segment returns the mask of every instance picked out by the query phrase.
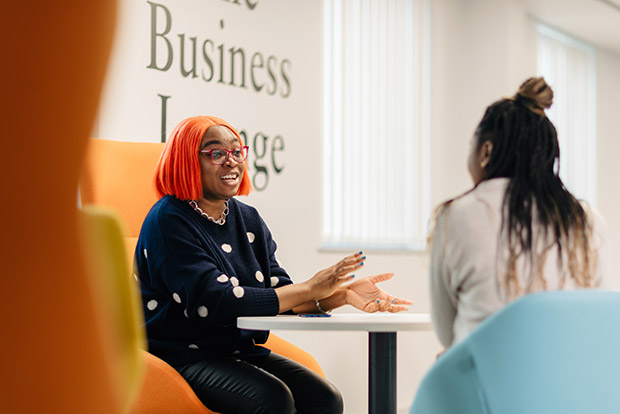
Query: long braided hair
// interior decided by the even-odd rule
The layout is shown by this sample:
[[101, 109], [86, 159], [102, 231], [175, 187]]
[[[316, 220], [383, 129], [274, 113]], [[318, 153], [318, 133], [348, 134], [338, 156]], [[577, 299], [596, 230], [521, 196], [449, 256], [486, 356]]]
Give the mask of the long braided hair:
[[[492, 151], [481, 181], [505, 176], [510, 179], [503, 200], [501, 240], [507, 244], [509, 253], [504, 281], [507, 295], [513, 298], [536, 287], [547, 288], [542, 271], [547, 253], [554, 244], [558, 250], [558, 268], [563, 269], [563, 257], [568, 260], [568, 273], [580, 287], [592, 286], [596, 259], [590, 248], [591, 225], [581, 203], [567, 190], [559, 176], [560, 158], [559, 146], [555, 127], [545, 114], [545, 110], [552, 105], [553, 93], [543, 77], [526, 79], [514, 97], [500, 100], [488, 107], [476, 130], [474, 145], [478, 151], [486, 141], [492, 142]], [[524, 287], [520, 284], [516, 269], [517, 258], [523, 255], [529, 260], [531, 272]], [[553, 241], [538, 252], [533, 243], [533, 224], [537, 220], [543, 233], [543, 240]], [[566, 279], [566, 274], [562, 271], [561, 287]], [[439, 208], [447, 207], [449, 201]]]

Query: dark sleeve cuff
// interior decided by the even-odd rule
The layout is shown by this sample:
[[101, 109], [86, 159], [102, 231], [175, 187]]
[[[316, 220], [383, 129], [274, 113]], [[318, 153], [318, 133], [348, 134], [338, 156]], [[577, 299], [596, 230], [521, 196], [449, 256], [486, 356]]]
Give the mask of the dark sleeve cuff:
[[279, 314], [279, 300], [274, 288], [254, 288], [252, 293], [254, 298], [254, 304], [251, 310], [251, 315], [247, 316], [274, 316]]

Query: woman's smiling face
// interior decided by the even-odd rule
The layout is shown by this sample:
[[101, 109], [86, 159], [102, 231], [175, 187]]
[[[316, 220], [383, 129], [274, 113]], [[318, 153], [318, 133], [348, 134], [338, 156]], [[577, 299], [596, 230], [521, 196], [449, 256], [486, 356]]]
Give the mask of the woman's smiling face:
[[[227, 200], [237, 194], [245, 169], [245, 163], [238, 163], [230, 155], [225, 163], [221, 165], [213, 164], [209, 154], [199, 153], [199, 159], [201, 170], [201, 179], [204, 198], [211, 201], [222, 200]], [[231, 130], [224, 126], [219, 125], [209, 127], [202, 138], [200, 146], [200, 150], [207, 150], [219, 148], [228, 150], [239, 149], [242, 145], [237, 137]]]

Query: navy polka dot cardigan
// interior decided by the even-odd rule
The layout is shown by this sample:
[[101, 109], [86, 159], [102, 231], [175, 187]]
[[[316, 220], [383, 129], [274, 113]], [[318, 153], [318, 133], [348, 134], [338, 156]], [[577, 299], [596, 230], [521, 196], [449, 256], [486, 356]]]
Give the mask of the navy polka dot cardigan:
[[281, 268], [275, 258], [276, 244], [272, 239], [270, 232], [256, 209], [233, 198], [229, 202], [229, 213], [223, 226], [213, 223], [194, 211], [188, 203], [166, 195], [154, 205], [145, 219], [136, 248], [134, 271], [141, 288], [149, 351], [173, 365], [178, 366], [197, 361], [208, 356], [243, 354], [247, 355], [268, 354], [268, 350], [258, 345], [266, 341], [269, 332], [236, 329], [236, 319], [240, 316], [270, 316], [278, 314], [279, 304], [274, 288], [292, 283], [285, 270]]

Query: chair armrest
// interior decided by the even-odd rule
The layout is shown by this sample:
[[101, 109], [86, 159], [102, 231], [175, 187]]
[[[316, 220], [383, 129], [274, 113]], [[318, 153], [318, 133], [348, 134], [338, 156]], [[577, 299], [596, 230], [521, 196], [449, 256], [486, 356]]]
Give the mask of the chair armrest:
[[175, 369], [164, 361], [146, 351], [142, 351], [145, 362], [146, 370], [142, 384], [130, 410], [130, 414], [217, 414], [205, 407], [185, 380]]
[[295, 361], [305, 366], [325, 378], [325, 375], [319, 364], [311, 354], [295, 345], [272, 333], [271, 332], [268, 339], [264, 346], [274, 352], [280, 355]]

